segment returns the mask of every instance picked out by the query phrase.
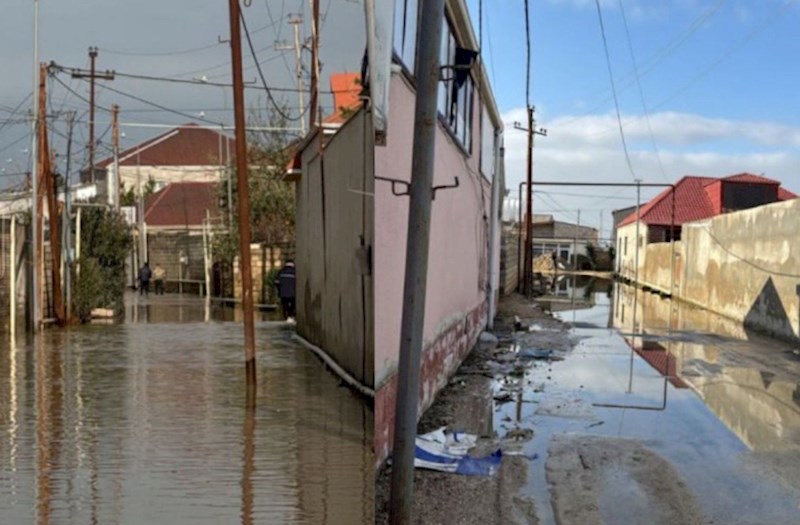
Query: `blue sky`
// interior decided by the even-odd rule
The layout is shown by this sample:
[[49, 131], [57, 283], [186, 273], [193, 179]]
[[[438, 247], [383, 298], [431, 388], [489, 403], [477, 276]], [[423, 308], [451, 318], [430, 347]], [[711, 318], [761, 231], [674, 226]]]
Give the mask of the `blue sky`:
[[[800, 101], [800, 72], [797, 68], [800, 42], [796, 37], [800, 21], [800, 3], [777, 0], [623, 0], [633, 50], [640, 73], [641, 89], [651, 117], [645, 118], [618, 0], [601, 0], [603, 17], [628, 147], [636, 176], [648, 182], [672, 182], [686, 174], [718, 176], [744, 171], [763, 173], [800, 193]], [[532, 102], [537, 108], [538, 124], [547, 128], [550, 136], [537, 139], [534, 170], [540, 179], [632, 181], [621, 145], [595, 0], [531, 0], [532, 74]], [[525, 134], [509, 130], [511, 121], [525, 119], [525, 33], [523, 0], [487, 0], [484, 4], [483, 38], [485, 55], [498, 102], [507, 124], [507, 171], [511, 188], [524, 178]], [[597, 224], [599, 211], [633, 203], [633, 189], [602, 193], [596, 190], [548, 188], [549, 193], [590, 193], [598, 198], [586, 199], [558, 196], [556, 202], [571, 213], [556, 214], [574, 220], [579, 208]], [[539, 211], [559, 210], [547, 197], [537, 202]], [[478, 32], [478, 0], [468, 0]]]

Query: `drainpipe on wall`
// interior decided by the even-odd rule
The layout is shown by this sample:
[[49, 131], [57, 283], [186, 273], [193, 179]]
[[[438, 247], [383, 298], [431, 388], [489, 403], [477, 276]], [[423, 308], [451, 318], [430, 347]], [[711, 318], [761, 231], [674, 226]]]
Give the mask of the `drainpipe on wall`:
[[494, 330], [494, 319], [496, 315], [496, 309], [495, 296], [499, 288], [499, 259], [497, 251], [497, 241], [501, 222], [499, 217], [500, 213], [500, 168], [502, 164], [502, 158], [504, 155], [504, 147], [502, 147], [502, 136], [500, 130], [495, 130], [495, 163], [492, 181], [491, 196], [491, 206], [489, 250], [489, 275], [487, 291], [488, 311], [487, 330]]

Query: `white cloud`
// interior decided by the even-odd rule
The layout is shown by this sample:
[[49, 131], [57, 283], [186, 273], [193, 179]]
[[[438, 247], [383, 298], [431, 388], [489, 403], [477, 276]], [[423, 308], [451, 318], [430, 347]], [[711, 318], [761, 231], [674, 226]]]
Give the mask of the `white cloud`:
[[[636, 176], [647, 182], [658, 183], [674, 182], [684, 175], [722, 176], [746, 171], [764, 175], [782, 181], [785, 187], [800, 193], [800, 128], [773, 122], [751, 122], [707, 117], [694, 114], [665, 112], [651, 115], [651, 124], [659, 151], [658, 158], [652, 149], [645, 120], [628, 120], [625, 128], [631, 160]], [[534, 155], [534, 181], [585, 182], [632, 182], [633, 178], [625, 160], [614, 115], [600, 115], [577, 119], [572, 116], [561, 116], [547, 121], [548, 137], [536, 137]], [[575, 220], [578, 209], [582, 210], [582, 220], [597, 226], [602, 212], [606, 226], [610, 223], [609, 211], [635, 204], [635, 188], [555, 187], [535, 188], [551, 194], [534, 197], [534, 208], [541, 212], [565, 209], [570, 211], [557, 213], [562, 219]], [[514, 121], [526, 122], [525, 109], [513, 109], [505, 114], [505, 160], [507, 184], [513, 196], [517, 194], [518, 184], [525, 179], [527, 148], [527, 133], [512, 130]], [[652, 197], [659, 189], [643, 190], [643, 200]]]

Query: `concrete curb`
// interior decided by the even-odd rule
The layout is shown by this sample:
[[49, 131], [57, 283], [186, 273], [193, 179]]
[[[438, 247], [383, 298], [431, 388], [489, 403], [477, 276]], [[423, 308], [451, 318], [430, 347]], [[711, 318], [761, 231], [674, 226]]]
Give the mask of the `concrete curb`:
[[371, 399], [375, 398], [375, 391], [367, 386], [362, 384], [345, 370], [328, 354], [325, 351], [309, 342], [301, 336], [295, 334], [293, 338], [317, 355], [331, 370], [351, 387], [357, 391], [362, 395]]

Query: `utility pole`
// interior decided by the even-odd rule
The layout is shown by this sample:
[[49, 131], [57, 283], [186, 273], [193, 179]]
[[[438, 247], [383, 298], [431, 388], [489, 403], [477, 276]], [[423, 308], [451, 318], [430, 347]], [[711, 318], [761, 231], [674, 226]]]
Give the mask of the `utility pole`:
[[244, 80], [243, 81], [239, 0], [229, 0], [230, 24], [230, 36], [235, 122], [235, 137], [237, 180], [239, 223], [239, 252], [242, 288], [242, 300], [244, 323], [245, 355], [245, 364], [247, 392], [246, 401], [249, 408], [255, 407], [257, 378], [256, 369], [252, 277], [250, 243], [250, 220], [247, 151], [245, 132]]
[[[319, 0], [309, 0], [311, 4], [312, 18], [311, 64], [310, 95], [309, 121], [312, 129], [317, 126], [319, 98], [319, 10]], [[334, 113], [338, 112], [338, 108], [334, 108]]]
[[433, 176], [435, 145], [435, 134], [437, 126], [437, 96], [441, 73], [439, 60], [445, 0], [430, 0], [420, 4], [420, 26], [418, 32], [418, 52], [415, 76], [417, 82], [411, 181], [409, 185], [409, 206], [399, 364], [397, 376], [397, 389], [392, 466], [390, 521], [392, 525], [409, 525], [414, 522], [412, 514], [415, 444], [417, 423], [421, 352], [422, 353], [432, 200], [434, 195]]
[[[46, 90], [47, 64], [41, 63], [39, 74], [39, 121], [38, 125], [39, 131], [38, 169], [47, 198], [51, 254], [51, 272], [54, 314], [59, 324], [64, 324], [64, 314], [61, 284], [61, 263], [60, 259], [59, 218], [57, 210], [57, 198], [53, 171], [50, 156], [46, 120], [47, 116], [46, 109], [47, 94]], [[44, 252], [43, 247], [42, 231], [39, 231], [39, 238], [40, 260]], [[42, 230], [42, 214], [40, 209], [37, 218], [39, 229]], [[44, 272], [43, 260], [40, 272]]]
[[30, 254], [31, 258], [30, 279], [29, 321], [28, 326], [32, 333], [37, 333], [39, 329], [40, 314], [39, 291], [40, 285], [38, 260], [39, 256], [39, 250], [38, 241], [40, 233], [40, 225], [37, 219], [39, 215], [39, 207], [38, 196], [39, 192], [38, 175], [38, 155], [39, 95], [39, 52], [38, 48], [39, 42], [39, 0], [34, 0], [34, 55], [33, 80], [34, 88], [32, 134], [31, 161], [32, 166], [31, 183], [32, 192], [31, 205], [31, 243]]
[[72, 71], [71, 78], [89, 78], [90, 84], [90, 93], [89, 142], [88, 146], [89, 164], [89, 182], [94, 183], [95, 176], [94, 169], [95, 137], [95, 79], [114, 80], [114, 74], [108, 71], [100, 74], [96, 74], [96, 60], [98, 53], [97, 47], [89, 47], [90, 67], [90, 73], [88, 74], [77, 71]]
[[[303, 22], [302, 15], [289, 16], [288, 23], [293, 26], [294, 36], [294, 46], [283, 44], [275, 45], [275, 50], [279, 51], [294, 50], [296, 63], [296, 76], [299, 107], [301, 114], [303, 114], [305, 107], [302, 55], [301, 54], [302, 47], [300, 37], [300, 26]], [[301, 131], [304, 136], [307, 131], [306, 118], [301, 118]]]
[[578, 254], [577, 247], [579, 232], [581, 224], [581, 211], [577, 209], [577, 224], [574, 230], [574, 241], [573, 250], [574, 264], [573, 262], [574, 267], [573, 269], [577, 271], [578, 269]]
[[112, 107], [112, 135], [113, 157], [114, 179], [112, 183], [111, 178], [107, 176], [108, 199], [109, 205], [113, 206], [114, 209], [118, 214], [120, 210], [120, 185], [121, 179], [119, 171], [119, 106], [115, 103]]
[[68, 323], [71, 319], [71, 307], [72, 285], [71, 271], [72, 265], [72, 245], [71, 214], [72, 208], [70, 183], [71, 175], [71, 151], [75, 112], [69, 112], [67, 116], [68, 131], [67, 136], [66, 164], [64, 182], [65, 180], [65, 193], [63, 229], [65, 259], [66, 265], [64, 276], [65, 300], [65, 318]]
[[532, 292], [533, 281], [532, 260], [532, 184], [534, 136], [537, 135], [547, 136], [547, 129], [535, 129], [535, 121], [534, 117], [535, 107], [531, 105], [527, 109], [527, 117], [528, 115], [527, 127], [523, 127], [518, 123], [514, 124], [515, 129], [526, 131], [528, 135], [527, 158], [527, 176], [526, 181], [527, 189], [526, 212], [526, 223], [525, 246], [523, 276], [523, 293], [528, 297]]

